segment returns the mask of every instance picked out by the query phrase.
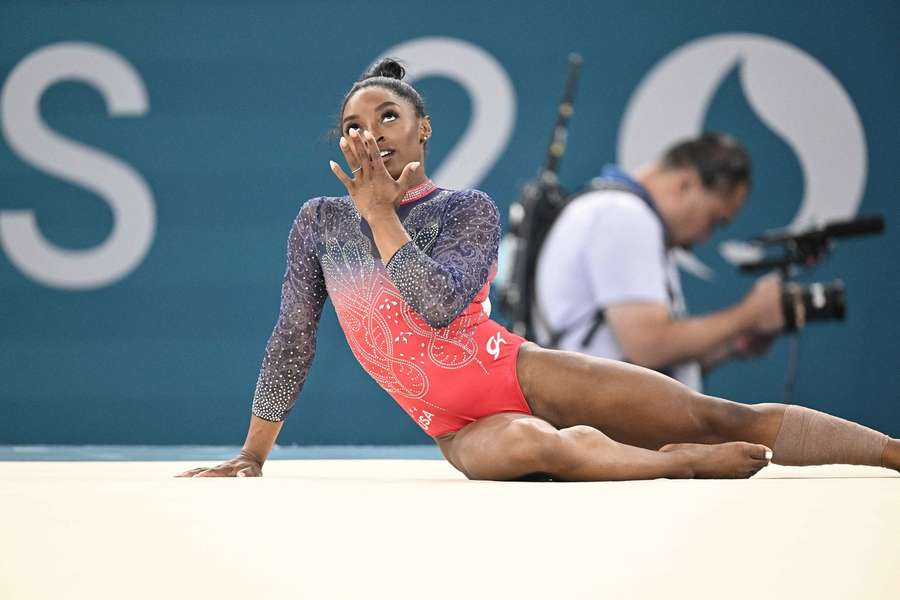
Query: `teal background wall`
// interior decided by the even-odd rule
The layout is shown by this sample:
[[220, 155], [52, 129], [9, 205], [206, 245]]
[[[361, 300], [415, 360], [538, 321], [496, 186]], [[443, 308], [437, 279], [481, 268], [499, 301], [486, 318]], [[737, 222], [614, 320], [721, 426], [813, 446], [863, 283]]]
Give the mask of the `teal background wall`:
[[[856, 214], [884, 213], [888, 223], [884, 236], [842, 242], [833, 257], [804, 280], [844, 279], [848, 293], [848, 319], [842, 324], [813, 324], [802, 336], [796, 400], [900, 435], [900, 326], [895, 312], [900, 304], [897, 149], [900, 142], [900, 4], [893, 2], [628, 2], [504, 3], [459, 1], [452, 3], [287, 2], [4, 2], [0, 7], [0, 81], [5, 119], [0, 140], [0, 220], [31, 210], [43, 237], [59, 249], [90, 252], [109, 237], [116, 218], [104, 190], [121, 200], [137, 224], [125, 246], [140, 255], [126, 271], [104, 284], [73, 289], [39, 280], [10, 257], [17, 238], [0, 230], [0, 444], [227, 444], [242, 440], [263, 348], [276, 318], [287, 234], [294, 216], [305, 198], [343, 193], [326, 162], [340, 155], [329, 133], [345, 90], [371, 61], [397, 44], [433, 37], [453, 38], [491, 58], [508, 76], [515, 109], [509, 130], [480, 132], [503, 141], [496, 161], [474, 152], [457, 177], [483, 170], [473, 183], [493, 196], [503, 213], [542, 160], [564, 78], [566, 54], [577, 49], [585, 59], [561, 180], [574, 189], [619, 157], [623, 117], [647, 74], [678, 48], [718, 34], [745, 32], [784, 43], [821, 65], [845, 93], [859, 119], [864, 142], [859, 193], [827, 199], [831, 209]], [[716, 274], [710, 281], [683, 275], [689, 306], [697, 314], [737, 301], [753, 282], [721, 258], [718, 243], [790, 224], [809, 186], [796, 145], [762, 117], [747, 96], [739, 61], [716, 85], [701, 126], [731, 132], [747, 144], [755, 163], [755, 185], [747, 207], [734, 223], [695, 253]], [[428, 442], [426, 437], [368, 378], [349, 353], [329, 304], [323, 314], [316, 363], [279, 442], [309, 444], [390, 444]], [[63, 77], [34, 100], [45, 128], [113, 157], [133, 173], [101, 191], [38, 167], [40, 158], [66, 165], [88, 181], [101, 181], [92, 167], [41, 145], [33, 130], [20, 131], [22, 98], [39, 70], [16, 71], [28, 57], [69, 42], [87, 43], [127, 61], [145, 89], [146, 107], [132, 116], [112, 116], [97, 83]], [[416, 83], [427, 99], [435, 127], [427, 167], [435, 175], [476, 112], [484, 109], [455, 77], [427, 76]], [[745, 402], [780, 400], [788, 348], [783, 339], [765, 359], [723, 367], [707, 380], [707, 392]], [[840, 125], [813, 94], [793, 90], [782, 100], [816, 116], [822, 144], [835, 145], [823, 176], [839, 181], [847, 164], [861, 159], [830, 132]], [[95, 60], [70, 53], [58, 61], [67, 71], [109, 72]], [[143, 205], [121, 190], [143, 180], [150, 197]], [[141, 205], [155, 215], [152, 227], [138, 217]], [[450, 55], [429, 60], [459, 63]], [[143, 235], [147, 251], [134, 250]]]

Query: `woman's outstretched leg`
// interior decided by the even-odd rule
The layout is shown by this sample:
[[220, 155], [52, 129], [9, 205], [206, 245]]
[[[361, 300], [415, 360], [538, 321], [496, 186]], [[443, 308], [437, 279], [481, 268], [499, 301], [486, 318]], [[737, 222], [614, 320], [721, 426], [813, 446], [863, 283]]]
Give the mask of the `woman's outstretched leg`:
[[437, 440], [447, 460], [470, 479], [515, 480], [542, 473], [560, 481], [605, 481], [694, 477], [727, 478], [749, 477], [768, 464], [767, 453], [772, 454], [765, 446], [741, 442], [693, 447], [661, 452], [630, 446], [614, 441], [592, 426], [577, 426], [558, 430], [542, 419], [518, 413], [500, 413], [477, 420], [453, 435]]
[[672, 443], [716, 444], [731, 441], [745, 441], [764, 445], [775, 450], [774, 463], [805, 465], [835, 463], [862, 464], [900, 469], [900, 443], [868, 428], [809, 409], [772, 403], [747, 405], [699, 394], [675, 380], [645, 368], [570, 352], [547, 350], [528, 343], [519, 350], [518, 375], [524, 393], [535, 415], [562, 429], [580, 424], [595, 427], [619, 442], [648, 449], [657, 449]]
[[652, 370], [622, 362], [593, 357], [577, 353], [543, 349], [534, 344], [524, 344], [519, 351], [517, 371], [522, 390], [534, 414], [560, 429], [577, 425], [589, 425], [602, 431], [611, 438], [626, 444], [655, 450], [667, 444], [681, 442], [713, 444], [731, 441], [748, 441], [772, 447], [781, 425], [784, 406], [771, 404], [751, 406], [700, 394], [671, 378]]

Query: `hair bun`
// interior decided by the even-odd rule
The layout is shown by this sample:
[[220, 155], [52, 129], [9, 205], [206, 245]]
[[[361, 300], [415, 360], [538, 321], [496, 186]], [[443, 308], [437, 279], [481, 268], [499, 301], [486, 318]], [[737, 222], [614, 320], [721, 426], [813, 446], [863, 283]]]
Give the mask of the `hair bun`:
[[360, 79], [360, 81], [375, 77], [384, 77], [393, 79], [402, 80], [405, 74], [405, 70], [401, 64], [395, 59], [391, 58], [384, 58], [370, 66]]

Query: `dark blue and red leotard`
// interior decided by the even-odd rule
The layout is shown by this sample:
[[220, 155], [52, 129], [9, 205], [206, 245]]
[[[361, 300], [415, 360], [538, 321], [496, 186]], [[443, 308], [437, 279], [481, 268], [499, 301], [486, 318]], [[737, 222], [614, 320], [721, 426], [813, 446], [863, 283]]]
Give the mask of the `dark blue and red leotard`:
[[450, 433], [481, 417], [505, 411], [530, 413], [516, 377], [516, 357], [523, 340], [489, 319], [488, 286], [495, 273], [500, 230], [498, 210], [488, 195], [476, 190], [453, 191], [440, 189], [429, 180], [408, 192], [397, 212], [412, 240], [400, 248], [384, 267], [367, 224], [360, 216], [349, 197], [322, 197], [309, 200], [301, 209], [289, 234], [286, 271], [283, 280], [280, 315], [267, 345], [253, 401], [253, 414], [266, 420], [279, 421], [286, 418], [307, 375], [314, 354], [317, 325], [326, 296], [330, 297], [352, 352], [369, 375], [433, 438]]

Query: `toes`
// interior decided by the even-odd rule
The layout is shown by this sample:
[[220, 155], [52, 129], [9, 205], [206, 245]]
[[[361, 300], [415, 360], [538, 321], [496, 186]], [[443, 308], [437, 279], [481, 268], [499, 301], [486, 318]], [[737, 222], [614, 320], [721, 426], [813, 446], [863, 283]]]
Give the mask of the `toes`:
[[750, 452], [750, 456], [755, 459], [759, 460], [763, 460], [768, 462], [772, 457], [772, 450], [767, 447], [767, 446], [759, 444], [751, 444]]

